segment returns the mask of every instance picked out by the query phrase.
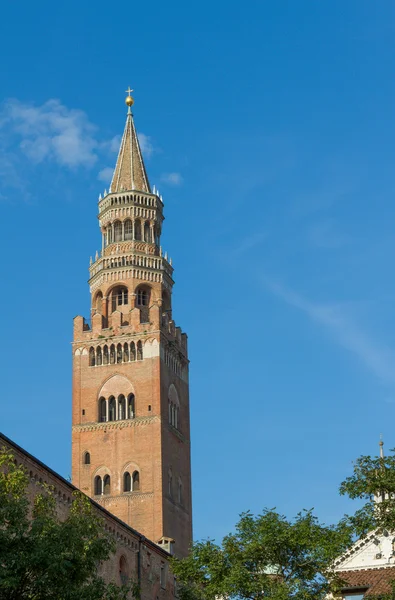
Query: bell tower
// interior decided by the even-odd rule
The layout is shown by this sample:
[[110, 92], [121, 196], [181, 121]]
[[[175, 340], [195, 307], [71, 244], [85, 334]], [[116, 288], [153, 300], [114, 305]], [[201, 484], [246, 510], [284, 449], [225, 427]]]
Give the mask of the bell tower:
[[185, 556], [192, 540], [189, 398], [187, 337], [175, 323], [172, 314], [173, 266], [161, 249], [160, 240], [163, 221], [163, 201], [157, 190], [150, 187], [131, 111], [133, 100], [129, 87], [126, 102], [128, 109], [125, 127], [109, 191], [99, 198], [99, 222], [102, 238], [102, 249], [90, 266], [91, 319], [89, 324], [81, 315], [74, 318], [73, 356], [72, 483], [122, 520], [153, 541], [179, 556]]

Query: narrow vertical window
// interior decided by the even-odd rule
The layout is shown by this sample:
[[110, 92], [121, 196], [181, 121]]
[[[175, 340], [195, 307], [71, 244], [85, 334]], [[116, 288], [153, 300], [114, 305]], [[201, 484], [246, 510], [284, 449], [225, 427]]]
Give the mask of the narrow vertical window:
[[130, 359], [131, 361], [135, 361], [136, 359], [136, 350], [135, 343], [133, 342], [131, 342], [130, 347]]
[[122, 241], [122, 226], [121, 222], [118, 221], [114, 223], [114, 240], [115, 242], [119, 242]]
[[115, 347], [113, 343], [110, 348], [110, 364], [115, 364], [115, 357], [116, 359], [115, 351]]
[[131, 490], [131, 476], [129, 472], [125, 472], [124, 474], [123, 481], [123, 491], [126, 492], [130, 492]]
[[129, 347], [128, 343], [124, 343], [123, 352], [123, 360], [124, 362], [128, 362], [129, 360]]
[[108, 347], [106, 344], [103, 349], [103, 364], [106, 365], [109, 363], [109, 352]]
[[112, 395], [109, 399], [109, 416], [108, 420], [111, 421], [115, 421], [116, 419], [116, 404], [115, 399]]
[[123, 359], [123, 354], [122, 345], [119, 343], [117, 346], [117, 363], [121, 363]]
[[151, 242], [151, 233], [150, 226], [149, 222], [145, 222], [144, 227], [144, 241], [147, 242]]
[[137, 360], [143, 360], [143, 349], [142, 342], [140, 341], [138, 341], [137, 346]]
[[110, 476], [108, 475], [106, 475], [103, 480], [103, 494], [108, 495], [110, 494], [111, 488], [111, 483]]
[[133, 473], [132, 480], [132, 491], [139, 491], [140, 489], [140, 480], [139, 473], [140, 472], [136, 471]]
[[135, 219], [135, 240], [141, 241], [141, 221], [137, 219], [136, 221]]
[[92, 346], [89, 351], [89, 365], [91, 366], [95, 366], [95, 350]]
[[128, 413], [127, 418], [131, 419], [134, 418], [135, 412], [135, 408], [134, 401], [135, 399], [133, 394], [130, 394], [128, 397]]
[[96, 476], [94, 482], [94, 494], [97, 495], [101, 495], [103, 492], [102, 480], [100, 476]]
[[96, 351], [96, 364], [98, 365], [102, 365], [102, 350], [100, 346], [99, 346]]
[[85, 452], [84, 457], [84, 464], [86, 465], [90, 465], [91, 461], [90, 454], [89, 452]]
[[105, 422], [107, 419], [106, 402], [105, 398], [101, 397], [99, 401], [99, 421], [101, 422]]
[[124, 395], [120, 395], [118, 398], [118, 416], [119, 420], [124, 420], [126, 417], [126, 402], [125, 397]]
[[132, 223], [130, 219], [129, 219], [124, 222], [124, 228], [125, 240], [132, 240]]

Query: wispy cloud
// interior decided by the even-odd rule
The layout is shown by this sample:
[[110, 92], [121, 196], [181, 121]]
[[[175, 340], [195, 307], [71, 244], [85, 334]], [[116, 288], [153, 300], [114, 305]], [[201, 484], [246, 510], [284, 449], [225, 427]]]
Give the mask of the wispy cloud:
[[229, 251], [233, 258], [240, 257], [249, 251], [259, 247], [266, 238], [266, 233], [262, 232], [258, 232], [250, 235], [240, 240], [240, 242]]
[[374, 340], [345, 313], [341, 306], [334, 304], [321, 304], [313, 302], [295, 291], [276, 282], [265, 279], [264, 284], [271, 292], [289, 305], [298, 309], [304, 313], [313, 321], [328, 331], [335, 342], [355, 355], [381, 382], [391, 386], [395, 386], [395, 353], [391, 348]]
[[180, 173], [176, 172], [172, 172], [168, 173], [163, 173], [160, 178], [161, 181], [166, 184], [173, 186], [178, 186], [182, 185], [183, 181], [183, 178]]
[[98, 177], [99, 180], [109, 185], [111, 181], [113, 175], [114, 169], [110, 167], [105, 167], [99, 172]]
[[17, 100], [10, 100], [5, 103], [0, 114], [0, 127], [3, 131], [8, 128], [19, 138], [19, 145], [23, 153], [33, 162], [37, 164], [50, 159], [63, 167], [74, 168], [82, 166], [89, 167], [96, 163], [98, 143], [95, 137], [96, 128], [89, 120], [86, 114], [82, 110], [69, 109], [58, 100], [52, 99], [39, 106], [21, 103]]
[[155, 150], [151, 137], [143, 133], [138, 133], [138, 138], [141, 150], [144, 156], [144, 157], [149, 159], [151, 157]]

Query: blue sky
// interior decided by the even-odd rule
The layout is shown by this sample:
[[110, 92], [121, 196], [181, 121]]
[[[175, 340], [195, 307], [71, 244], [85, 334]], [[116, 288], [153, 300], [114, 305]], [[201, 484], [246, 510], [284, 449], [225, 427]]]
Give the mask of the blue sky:
[[241, 511], [275, 507], [289, 516], [312, 506], [326, 523], [337, 519], [352, 506], [337, 495], [338, 483], [350, 473], [352, 460], [363, 453], [375, 453], [380, 432], [388, 449], [394, 446], [395, 380], [395, 243], [394, 2], [364, 0], [208, 2], [90, 2], [5, 3], [0, 24], [0, 51], [3, 58], [0, 98], [0, 203], [2, 223], [1, 299], [2, 321], [2, 371], [1, 430], [64, 476], [70, 474], [71, 356], [72, 318], [77, 314], [89, 315], [88, 264], [101, 242], [97, 222], [97, 197], [108, 184], [125, 118], [124, 91], [130, 84], [135, 90], [135, 122], [141, 138], [150, 179], [164, 196], [166, 220], [162, 242], [175, 265], [174, 318], [190, 336], [194, 536], [219, 538], [231, 529]]

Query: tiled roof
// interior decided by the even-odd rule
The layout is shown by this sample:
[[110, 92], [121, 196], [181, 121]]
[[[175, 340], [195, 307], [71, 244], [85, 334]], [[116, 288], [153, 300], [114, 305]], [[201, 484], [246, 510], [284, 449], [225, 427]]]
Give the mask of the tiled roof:
[[344, 590], [361, 589], [361, 591], [365, 591], [365, 598], [388, 593], [392, 591], [391, 581], [395, 581], [395, 567], [387, 567], [389, 568], [368, 569], [347, 571], [343, 571], [337, 574], [343, 583], [341, 588]]

